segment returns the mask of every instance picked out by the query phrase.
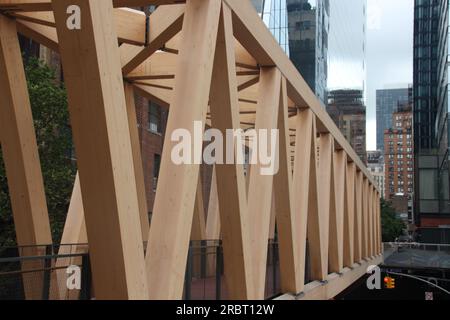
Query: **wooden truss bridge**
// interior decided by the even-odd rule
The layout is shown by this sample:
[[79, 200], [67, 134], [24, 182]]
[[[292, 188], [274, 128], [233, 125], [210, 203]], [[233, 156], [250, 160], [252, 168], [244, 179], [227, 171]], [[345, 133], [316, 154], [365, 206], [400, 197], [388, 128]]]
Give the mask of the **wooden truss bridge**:
[[[330, 299], [364, 275], [368, 266], [381, 264], [380, 194], [370, 174], [247, 0], [0, 0], [0, 140], [6, 167], [18, 242], [20, 246], [51, 244], [52, 239], [27, 87], [18, 39], [18, 32], [61, 54], [79, 173], [76, 180], [63, 238], [64, 243], [88, 243], [96, 299], [181, 299], [191, 231], [200, 234], [223, 239], [226, 286], [230, 299], [263, 299], [269, 234], [275, 218], [278, 232], [282, 292], [291, 298]], [[167, 133], [182, 128], [194, 133], [193, 122], [198, 121], [224, 132], [228, 129], [279, 129], [279, 172], [273, 176], [260, 175], [259, 165], [253, 165], [246, 178], [242, 164], [216, 164], [214, 181], [215, 209], [208, 212], [205, 222], [196, 205], [200, 165], [176, 165], [171, 160], [171, 150], [175, 143], [166, 135], [152, 221], [149, 227], [134, 103], [134, 91], [159, 104], [170, 106]], [[79, 7], [80, 28], [69, 28], [68, 21], [77, 11], [71, 11], [70, 6]], [[144, 13], [127, 7], [159, 5], [148, 20]], [[313, 283], [305, 283], [305, 261], [308, 246]]]

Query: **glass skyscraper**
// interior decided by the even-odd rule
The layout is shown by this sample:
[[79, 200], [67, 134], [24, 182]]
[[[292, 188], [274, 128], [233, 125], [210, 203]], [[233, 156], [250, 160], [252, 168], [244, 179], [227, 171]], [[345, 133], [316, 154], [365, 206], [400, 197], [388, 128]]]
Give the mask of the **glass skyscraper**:
[[328, 0], [287, 0], [289, 35], [289, 42], [290, 58], [305, 80], [322, 103], [326, 106], [327, 79], [328, 73], [328, 42], [330, 5]]
[[330, 22], [328, 42], [328, 80], [327, 82], [329, 90], [346, 89], [356, 89], [365, 91], [366, 80], [366, 43], [367, 9], [367, 0], [330, 0]]
[[286, 0], [252, 0], [252, 2], [257, 11], [261, 16], [263, 20], [282, 48], [286, 53], [289, 57], [288, 22], [287, 17], [287, 13]]
[[448, 1], [436, 0], [415, 0], [414, 37], [414, 131], [415, 153], [415, 211], [416, 223], [420, 228], [420, 240], [424, 242], [440, 243], [445, 242], [450, 244], [450, 207], [448, 162], [449, 158], [449, 144], [448, 139], [449, 131], [448, 117], [449, 109], [448, 96], [448, 84], [449, 24]]

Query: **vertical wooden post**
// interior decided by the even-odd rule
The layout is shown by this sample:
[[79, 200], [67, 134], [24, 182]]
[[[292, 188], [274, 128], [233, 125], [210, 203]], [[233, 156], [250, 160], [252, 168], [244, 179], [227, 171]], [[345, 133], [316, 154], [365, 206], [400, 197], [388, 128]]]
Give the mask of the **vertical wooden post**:
[[269, 236], [269, 240], [273, 240], [275, 239], [276, 219], [276, 211], [275, 196], [273, 192], [272, 196], [271, 207], [270, 219]]
[[135, 99], [134, 90], [132, 84], [124, 83], [125, 96], [126, 102], [128, 122], [130, 131], [131, 144], [133, 156], [133, 164], [135, 175], [136, 185], [138, 200], [141, 227], [143, 240], [147, 240], [149, 229], [149, 215], [144, 177], [143, 165], [142, 163], [141, 148], [137, 123]]
[[331, 216], [330, 219], [330, 239], [329, 243], [330, 249], [330, 267], [332, 272], [341, 272], [344, 266], [343, 258], [344, 252], [344, 216], [348, 206], [347, 203], [348, 202], [346, 186], [346, 178], [347, 156], [344, 150], [337, 150], [334, 154], [335, 194], [336, 208], [335, 213], [336, 211], [335, 217]]
[[383, 244], [382, 234], [381, 215], [381, 200], [383, 196], [380, 193], [378, 201], [378, 207], [377, 205], [378, 211], [378, 226], [379, 244], [379, 254], [383, 254], [383, 249], [384, 251]]
[[373, 210], [372, 217], [372, 229], [371, 227], [372, 235], [372, 249], [371, 256], [374, 257], [376, 256], [376, 245], [377, 247], [376, 238], [376, 222], [377, 210], [376, 206], [377, 200], [377, 191], [374, 185], [372, 185], [373, 193], [372, 206]]
[[355, 254], [355, 262], [362, 262], [362, 245], [363, 247], [362, 238], [362, 231], [363, 207], [365, 199], [362, 198], [363, 194], [363, 173], [360, 171], [358, 171], [356, 177], [356, 189], [355, 187], [356, 195], [356, 201], [355, 224], [355, 246], [354, 250]]
[[279, 141], [279, 148], [278, 152], [279, 160], [279, 171], [274, 177], [274, 196], [279, 242], [280, 268], [281, 284], [282, 292], [300, 293], [302, 281], [297, 271], [299, 262], [298, 247], [296, 231], [297, 226], [293, 206], [291, 153], [289, 132], [288, 117], [288, 110], [286, 80], [282, 78], [278, 117]]
[[363, 241], [362, 250], [362, 258], [366, 260], [369, 256], [369, 235], [368, 216], [369, 204], [368, 206], [369, 190], [369, 182], [367, 178], [368, 177], [364, 177], [363, 182], [363, 209], [362, 230], [362, 243]]
[[318, 210], [317, 185], [317, 156], [315, 116], [310, 109], [299, 112], [297, 116], [296, 123], [296, 135], [295, 162], [293, 185], [294, 207], [296, 225], [298, 229], [297, 234], [298, 242], [299, 262], [297, 272], [301, 282], [301, 291], [304, 287], [306, 248], [306, 237], [308, 236], [311, 264], [312, 277], [316, 280], [322, 280], [324, 273], [322, 269], [320, 237], [320, 226]]
[[[259, 160], [258, 163], [252, 165], [250, 173], [250, 182], [248, 194], [248, 200], [249, 216], [251, 223], [251, 244], [253, 255], [254, 276], [256, 292], [256, 299], [264, 299], [264, 295], [267, 259], [267, 249], [269, 234], [271, 208], [273, 185], [273, 175], [264, 175], [261, 173], [262, 165]], [[270, 134], [272, 129], [276, 128], [278, 117], [281, 78], [281, 74], [277, 68], [261, 68], [260, 77], [256, 118], [256, 131], [259, 135], [260, 130], [266, 130]], [[267, 143], [270, 145], [270, 138]], [[276, 152], [276, 150], [271, 150], [271, 152]]]
[[[68, 90], [69, 106], [76, 149], [88, 238], [95, 294], [98, 299], [148, 299], [148, 290], [145, 271], [143, 243], [132, 151], [124, 90], [120, 65], [119, 51], [111, 1], [85, 0], [53, 0], [52, 2], [58, 35], [66, 85]], [[81, 29], [69, 30], [66, 23], [68, 18], [67, 9], [70, 5], [78, 5], [81, 10]]]
[[348, 201], [347, 212], [345, 213], [344, 232], [344, 265], [351, 268], [355, 261], [354, 258], [354, 229], [355, 205], [355, 183], [356, 167], [355, 163], [352, 162], [347, 164], [347, 197]]
[[[24, 249], [20, 253], [25, 256], [33, 256], [45, 254], [45, 246], [52, 244], [52, 240], [43, 181], [29, 97], [15, 21], [0, 14], [0, 91], [2, 100], [0, 104], [0, 136], [14, 219], [17, 242], [18, 246], [33, 246], [40, 245], [44, 247]], [[23, 278], [26, 299], [42, 299], [42, 275], [25, 274]], [[22, 263], [22, 270], [42, 269], [42, 262], [28, 261]]]
[[[216, 164], [216, 175], [220, 220], [223, 242], [225, 274], [229, 299], [251, 299], [255, 297], [254, 284], [252, 278], [252, 268], [249, 228], [246, 185], [243, 165], [235, 164]], [[239, 110], [235, 61], [233, 29], [232, 24], [232, 14], [227, 5], [223, 4], [220, 19], [220, 24], [215, 55], [211, 92], [210, 107], [211, 111], [212, 127], [218, 129], [225, 136], [227, 129], [240, 129], [239, 116]], [[191, 17], [197, 20], [199, 17]]]
[[220, 221], [219, 204], [217, 186], [217, 173], [216, 166], [214, 166], [212, 177], [210, 194], [208, 208], [206, 224], [206, 240], [220, 240]]
[[376, 234], [376, 254], [377, 256], [381, 254], [382, 252], [381, 247], [380, 228], [380, 194], [377, 190], [376, 205], [376, 226], [375, 230]]
[[194, 210], [193, 221], [192, 225], [191, 238], [192, 241], [199, 241], [206, 240], [206, 228], [205, 215], [203, 197], [203, 191], [200, 174], [199, 175], [196, 192]]
[[[190, 133], [190, 137], [195, 138], [195, 123], [200, 121], [203, 129], [206, 118], [212, 74], [221, 4], [221, 0], [203, 1], [187, 0], [183, 25], [183, 34], [179, 51], [173, 98], [168, 120], [159, 180], [158, 189], [156, 196], [147, 252], [147, 272], [149, 279], [149, 284], [152, 289], [150, 297], [154, 299], [182, 299], [184, 277], [191, 231], [199, 171], [199, 165], [194, 163], [177, 165], [172, 161], [171, 154], [176, 142], [172, 141], [171, 136], [176, 130], [182, 129]], [[195, 142], [191, 141], [192, 151]]]
[[[336, 224], [336, 202], [335, 198], [336, 194], [335, 190], [334, 171], [334, 139], [330, 133], [321, 134], [319, 140], [319, 148], [320, 152], [319, 161], [319, 168], [318, 175], [319, 185], [318, 190], [320, 190], [319, 213], [322, 225], [321, 227], [322, 263], [322, 268], [327, 276], [329, 263], [334, 272], [339, 272], [338, 246], [337, 237], [331, 241], [330, 240], [330, 223], [333, 219]], [[332, 233], [336, 236], [338, 232]], [[329, 262], [329, 257], [331, 258]]]
[[373, 220], [374, 222], [373, 215], [374, 206], [373, 202], [374, 196], [373, 187], [371, 183], [369, 181], [368, 202], [368, 257], [371, 258], [373, 257]]
[[[85, 221], [80, 183], [79, 178], [79, 174], [77, 174], [75, 181], [69, 208], [61, 241], [62, 245], [58, 251], [58, 255], [63, 255], [87, 253], [88, 247], [86, 246], [88, 242]], [[66, 283], [67, 277], [65, 268], [72, 264], [81, 265], [82, 261], [81, 257], [76, 259], [70, 258], [59, 258], [56, 262], [56, 268], [63, 268], [57, 271], [57, 288], [50, 290], [53, 292], [59, 292], [59, 299], [64, 300], [74, 300], [78, 299], [79, 291], [76, 290], [68, 291]], [[77, 244], [82, 244], [82, 246], [78, 246]], [[53, 299], [57, 299], [56, 295]]]

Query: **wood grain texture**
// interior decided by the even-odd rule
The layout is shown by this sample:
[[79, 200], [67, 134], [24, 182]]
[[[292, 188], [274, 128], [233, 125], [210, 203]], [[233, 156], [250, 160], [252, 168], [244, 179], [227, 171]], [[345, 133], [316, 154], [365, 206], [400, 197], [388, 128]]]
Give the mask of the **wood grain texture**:
[[[114, 24], [112, 3], [107, 1], [83, 0], [56, 0], [52, 2], [57, 29], [66, 85], [74, 139], [76, 149], [88, 238], [95, 294], [98, 299], [148, 299], [148, 289], [145, 270], [143, 244], [130, 134], [123, 83], [121, 76], [119, 51]], [[66, 8], [74, 3], [80, 7], [83, 16], [81, 30], [69, 30], [66, 26]]]

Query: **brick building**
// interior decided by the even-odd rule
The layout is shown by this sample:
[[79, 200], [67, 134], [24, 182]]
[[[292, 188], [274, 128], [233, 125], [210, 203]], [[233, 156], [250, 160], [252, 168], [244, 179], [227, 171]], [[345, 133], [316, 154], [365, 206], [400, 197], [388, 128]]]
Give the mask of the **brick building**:
[[402, 195], [412, 197], [414, 190], [414, 158], [413, 139], [412, 120], [413, 116], [412, 112], [412, 108], [410, 104], [405, 104], [398, 107], [397, 112], [393, 113], [393, 124], [392, 129], [385, 130], [384, 136], [385, 156], [386, 192], [386, 199], [389, 200], [396, 195]]

